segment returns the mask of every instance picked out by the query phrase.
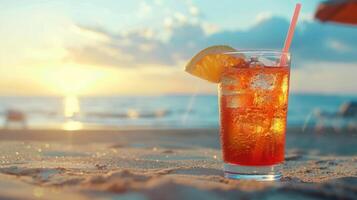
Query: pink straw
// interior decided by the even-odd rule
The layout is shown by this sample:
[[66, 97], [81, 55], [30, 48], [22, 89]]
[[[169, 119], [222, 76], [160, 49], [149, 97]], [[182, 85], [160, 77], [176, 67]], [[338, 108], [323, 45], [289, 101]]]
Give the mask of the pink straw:
[[281, 59], [280, 63], [282, 67], [283, 66], [286, 64], [287, 57], [286, 55], [289, 51], [289, 49], [291, 44], [295, 29], [299, 14], [300, 13], [301, 5], [300, 3], [297, 3], [294, 12], [293, 17], [292, 17], [288, 32], [286, 38], [282, 52], [283, 52], [282, 57], [281, 55]]

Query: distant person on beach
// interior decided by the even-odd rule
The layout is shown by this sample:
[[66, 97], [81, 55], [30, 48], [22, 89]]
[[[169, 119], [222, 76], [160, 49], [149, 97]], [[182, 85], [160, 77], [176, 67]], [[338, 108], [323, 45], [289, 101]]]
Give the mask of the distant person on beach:
[[357, 102], [355, 101], [351, 101], [349, 102], [343, 103], [340, 107], [339, 111], [332, 113], [324, 111], [318, 110], [316, 110], [317, 124], [316, 122], [315, 130], [317, 131], [321, 131], [326, 128], [330, 126], [331, 127], [336, 131], [339, 132], [341, 128], [345, 127], [346, 128], [350, 130], [357, 129], [356, 123], [357, 117]]

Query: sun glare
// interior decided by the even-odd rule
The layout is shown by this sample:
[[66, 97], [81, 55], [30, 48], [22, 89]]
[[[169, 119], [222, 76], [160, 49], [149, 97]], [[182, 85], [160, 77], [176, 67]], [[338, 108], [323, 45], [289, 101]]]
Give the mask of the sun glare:
[[63, 123], [62, 128], [64, 130], [68, 131], [72, 131], [79, 130], [83, 128], [83, 124], [80, 122], [73, 119], [75, 117], [79, 114], [80, 110], [80, 105], [79, 100], [77, 96], [69, 95], [71, 96], [68, 96], [64, 97], [63, 103], [64, 105], [64, 115], [66, 119], [65, 123]]
[[62, 126], [62, 129], [68, 131], [72, 131], [81, 130], [83, 128], [83, 124], [82, 123], [77, 121], [71, 121], [73, 120], [65, 122]]
[[70, 118], [73, 117], [80, 112], [80, 107], [78, 98], [75, 96], [66, 96], [64, 99], [64, 115], [66, 118]]
[[105, 76], [105, 71], [99, 68], [95, 67], [82, 66], [73, 64], [71, 65], [53, 67], [49, 67], [45, 69], [42, 76], [46, 80], [44, 80], [53, 91], [55, 93], [68, 96], [69, 95], [78, 95], [85, 94], [95, 85], [97, 81]]

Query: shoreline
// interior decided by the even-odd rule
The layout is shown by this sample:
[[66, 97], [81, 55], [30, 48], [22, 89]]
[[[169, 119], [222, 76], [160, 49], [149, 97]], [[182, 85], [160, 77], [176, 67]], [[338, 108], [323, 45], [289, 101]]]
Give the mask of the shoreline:
[[[0, 135], [9, 132], [17, 133], [24, 132], [32, 133], [41, 132], [53, 133], [58, 132], [74, 132], [78, 133], [85, 132], [89, 133], [104, 132], [108, 133], [129, 132], [140, 132], [144, 133], [156, 131], [161, 132], [179, 132], [183, 134], [188, 133], [196, 132], [200, 133], [204, 131], [213, 132], [219, 133], [219, 127], [179, 127], [159, 126], [155, 127], [151, 126], [114, 126], [96, 125], [92, 125], [84, 124], [83, 128], [72, 130], [68, 130], [61, 128], [61, 125], [40, 126], [36, 126], [28, 128], [8, 128], [0, 127]], [[357, 130], [351, 130], [346, 128], [342, 128], [337, 130], [331, 127], [326, 127], [322, 130], [315, 130], [314, 127], [309, 127], [305, 128], [301, 125], [296, 125], [287, 127], [286, 133], [292, 132], [295, 134], [340, 134], [341, 132], [350, 134], [354, 135], [357, 134]]]
[[[133, 127], [129, 128], [88, 129], [78, 130], [72, 131], [57, 129], [0, 129], [0, 140], [6, 141], [39, 142], [51, 142], [77, 144], [104, 143], [136, 143], [143, 145], [159, 146], [164, 142], [170, 142], [173, 146], [177, 146], [183, 144], [187, 146], [192, 146], [208, 148], [220, 149], [220, 137], [218, 128], [194, 128], [187, 129], [183, 128], [179, 129]], [[336, 132], [332, 129], [328, 129], [322, 132], [316, 132], [310, 128], [303, 131], [301, 127], [291, 127], [287, 129], [286, 140], [286, 149], [300, 149], [309, 150], [313, 149], [321, 153], [326, 154], [352, 155], [357, 153], [357, 150], [354, 150], [357, 145], [357, 131], [346, 131]]]

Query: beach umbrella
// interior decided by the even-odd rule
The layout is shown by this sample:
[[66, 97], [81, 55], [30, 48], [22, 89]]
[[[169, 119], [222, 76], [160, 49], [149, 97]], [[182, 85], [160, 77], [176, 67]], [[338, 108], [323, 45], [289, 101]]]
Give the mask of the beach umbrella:
[[316, 18], [323, 22], [333, 22], [346, 24], [353, 25], [357, 25], [357, 0], [329, 0], [324, 2], [319, 5], [315, 14], [315, 18]]

